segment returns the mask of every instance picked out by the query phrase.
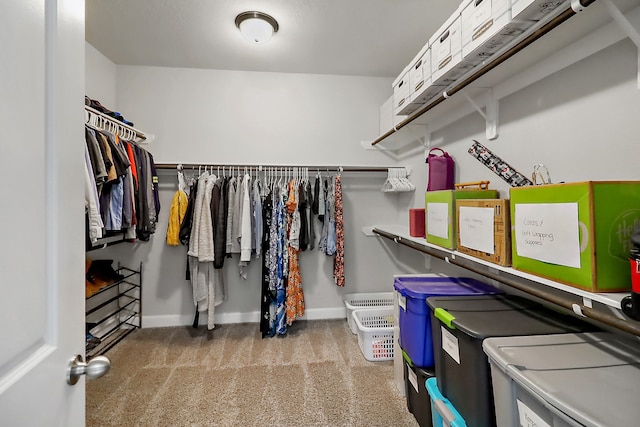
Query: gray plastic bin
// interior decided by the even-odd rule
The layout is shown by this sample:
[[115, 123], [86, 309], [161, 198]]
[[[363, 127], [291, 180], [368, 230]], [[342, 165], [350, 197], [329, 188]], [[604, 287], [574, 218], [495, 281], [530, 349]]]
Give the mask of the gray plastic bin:
[[497, 425], [501, 427], [528, 425], [563, 427], [569, 426], [636, 427], [640, 426], [640, 343], [610, 333], [597, 332], [559, 335], [488, 338], [483, 343], [483, 349], [489, 358], [494, 396]]

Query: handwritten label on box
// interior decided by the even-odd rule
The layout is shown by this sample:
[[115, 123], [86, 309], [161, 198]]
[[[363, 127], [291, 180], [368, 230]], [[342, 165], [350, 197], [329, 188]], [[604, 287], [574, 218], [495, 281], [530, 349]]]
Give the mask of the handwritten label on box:
[[551, 427], [551, 425], [546, 422], [537, 414], [530, 408], [518, 399], [516, 399], [520, 425], [522, 427]]
[[445, 239], [449, 239], [449, 208], [447, 203], [427, 203], [427, 234]]
[[443, 326], [441, 326], [441, 337], [442, 347], [445, 352], [454, 360], [460, 365], [460, 357], [459, 346], [457, 337], [450, 332]]
[[518, 255], [549, 263], [571, 267], [580, 268], [580, 250], [578, 212], [578, 203], [552, 203], [550, 204], [515, 204], [515, 229], [516, 249]]
[[460, 244], [465, 247], [487, 253], [494, 254], [494, 208], [460, 207], [459, 214], [459, 226]]

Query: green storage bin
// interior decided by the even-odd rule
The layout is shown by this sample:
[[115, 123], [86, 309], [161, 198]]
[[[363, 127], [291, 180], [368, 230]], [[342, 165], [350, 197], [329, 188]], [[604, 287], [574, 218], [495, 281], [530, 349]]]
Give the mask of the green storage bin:
[[636, 230], [640, 229], [640, 181], [591, 181], [573, 183], [511, 188], [510, 195], [512, 230], [512, 267], [591, 292], [621, 292], [630, 290], [629, 251], [631, 247], [630, 236]]
[[426, 224], [426, 238], [427, 242], [449, 249], [456, 249], [457, 233], [456, 200], [463, 199], [494, 199], [498, 198], [498, 194], [497, 190], [443, 190], [439, 191], [427, 191], [425, 196]]

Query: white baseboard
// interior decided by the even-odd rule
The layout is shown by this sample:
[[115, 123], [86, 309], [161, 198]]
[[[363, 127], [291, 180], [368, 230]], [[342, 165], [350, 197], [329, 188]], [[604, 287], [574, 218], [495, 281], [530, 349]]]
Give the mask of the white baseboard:
[[[182, 326], [193, 324], [193, 314], [187, 315], [169, 315], [147, 316], [142, 316], [142, 328]], [[258, 323], [260, 319], [260, 314], [257, 310], [253, 312], [219, 313], [215, 315], [215, 324], [221, 324], [246, 323]], [[305, 314], [301, 319], [304, 320], [311, 320], [334, 319], [346, 318], [346, 311], [345, 307], [334, 307], [330, 308], [308, 309]], [[200, 317], [200, 325], [206, 325], [207, 321], [207, 317], [206, 313], [202, 313]]]

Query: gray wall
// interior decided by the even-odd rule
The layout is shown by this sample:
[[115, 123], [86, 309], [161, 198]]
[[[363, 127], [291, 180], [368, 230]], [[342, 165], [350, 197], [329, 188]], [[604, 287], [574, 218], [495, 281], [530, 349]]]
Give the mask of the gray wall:
[[[374, 138], [378, 129], [378, 107], [390, 94], [390, 79], [117, 66], [117, 107], [140, 128], [156, 135], [156, 140], [148, 146], [158, 162], [272, 163], [391, 164], [395, 161], [382, 153], [361, 150], [360, 141]], [[494, 141], [485, 140], [483, 119], [475, 112], [432, 134], [432, 146], [441, 146], [456, 158], [456, 182], [491, 180], [491, 187], [499, 189], [502, 197], [508, 197], [508, 186], [466, 152], [475, 138], [523, 173], [530, 174], [534, 164], [545, 163], [554, 182], [611, 179], [639, 179], [640, 92], [637, 87], [637, 49], [627, 39], [507, 97], [500, 101], [500, 137]], [[392, 195], [379, 192], [385, 176], [345, 176], [347, 287], [339, 290], [331, 282], [331, 260], [317, 253], [301, 254], [302, 272], [310, 317], [332, 317], [342, 314], [342, 293], [390, 290], [392, 274], [432, 270], [469, 275], [434, 259], [430, 264], [421, 254], [380, 239], [364, 236], [359, 229], [370, 224], [407, 223], [409, 207], [423, 207], [426, 170], [421, 149], [416, 154], [402, 159], [401, 164], [413, 167], [411, 178], [418, 188], [413, 194]], [[162, 175], [160, 185], [163, 208], [158, 231], [151, 243], [117, 246], [100, 254], [120, 259], [128, 263], [145, 262], [144, 320], [148, 326], [188, 323], [193, 312], [189, 284], [184, 279], [185, 248], [167, 247], [164, 241], [169, 203], [176, 188], [174, 173]], [[216, 312], [219, 321], [256, 320], [259, 303], [259, 265], [253, 261], [247, 282], [238, 279], [236, 266], [225, 266], [229, 299]]]

